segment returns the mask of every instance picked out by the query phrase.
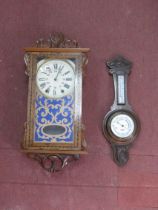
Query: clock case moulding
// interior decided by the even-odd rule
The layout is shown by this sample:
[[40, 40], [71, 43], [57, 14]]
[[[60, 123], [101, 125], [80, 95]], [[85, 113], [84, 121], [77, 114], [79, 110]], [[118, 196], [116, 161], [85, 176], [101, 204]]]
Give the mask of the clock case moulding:
[[[127, 83], [128, 75], [131, 73], [132, 63], [128, 60], [121, 56], [117, 56], [105, 63], [108, 69], [109, 74], [113, 76], [114, 86], [114, 94], [115, 92], [114, 102], [112, 106], [111, 105], [111, 109], [105, 116], [103, 122], [103, 133], [106, 139], [110, 144], [113, 152], [113, 157], [114, 161], [118, 166], [122, 166], [124, 165], [128, 162], [129, 156], [129, 155], [128, 151], [133, 142], [138, 135], [140, 131], [140, 122], [138, 117], [134, 111], [133, 110], [131, 106], [128, 102], [127, 91]], [[132, 134], [129, 137], [125, 138], [120, 138], [114, 135], [110, 127], [110, 122], [112, 118], [116, 115], [120, 115], [118, 114], [124, 114], [130, 116], [134, 123], [134, 130]], [[118, 99], [119, 95], [118, 86], [118, 76], [121, 75], [124, 77], [124, 102], [120, 103]]]
[[[87, 146], [84, 134], [84, 126], [82, 123], [82, 112], [81, 114], [82, 106], [82, 78], [84, 74], [85, 68], [88, 62], [88, 56], [89, 48], [80, 48], [78, 42], [74, 40], [67, 39], [62, 33], [52, 33], [48, 39], [49, 40], [40, 39], [36, 42], [35, 46], [29, 48], [25, 48], [25, 53], [24, 60], [27, 68], [25, 73], [29, 78], [28, 94], [27, 117], [27, 121], [25, 124], [25, 132], [24, 139], [22, 143], [22, 150], [27, 153], [29, 157], [36, 160], [40, 163], [43, 168], [50, 172], [60, 171], [66, 165], [73, 160], [78, 160], [81, 154], [87, 154]], [[33, 89], [37, 88], [35, 84], [35, 80], [36, 74], [33, 69], [38, 67], [33, 66], [33, 57], [36, 56], [41, 59], [46, 57], [50, 55], [50, 58], [57, 59], [67, 59], [71, 58], [76, 59], [76, 64], [80, 70], [77, 75], [77, 79], [79, 86], [80, 91], [76, 92], [78, 93], [75, 100], [78, 104], [79, 108], [74, 108], [77, 116], [74, 121], [74, 129], [76, 134], [76, 138], [71, 146], [66, 143], [60, 144], [34, 143], [32, 138], [33, 132], [33, 126], [32, 121], [34, 120], [35, 106], [34, 90]], [[77, 107], [76, 105], [73, 106]]]

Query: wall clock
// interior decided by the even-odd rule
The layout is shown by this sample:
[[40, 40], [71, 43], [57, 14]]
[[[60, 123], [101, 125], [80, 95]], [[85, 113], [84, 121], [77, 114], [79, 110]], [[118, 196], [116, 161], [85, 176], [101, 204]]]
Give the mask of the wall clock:
[[117, 56], [117, 57], [107, 62], [107, 65], [109, 73], [113, 76], [115, 96], [114, 102], [111, 108], [111, 109], [106, 115], [103, 121], [103, 132], [105, 136], [105, 137], [111, 145], [113, 152], [114, 161], [115, 161], [117, 165], [122, 166], [127, 163], [128, 159], [129, 159], [128, 150], [131, 145], [136, 137], [139, 133], [140, 129], [140, 123], [138, 118], [136, 114], [132, 109], [128, 102], [127, 93], [127, 80], [128, 76], [131, 71], [132, 63], [124, 58], [120, 56]]
[[84, 68], [87, 63], [87, 54], [89, 50], [88, 48], [79, 48], [78, 43], [73, 40], [66, 39], [62, 33], [53, 33], [47, 41], [41, 39], [36, 42], [36, 46], [29, 48], [25, 48], [25, 55], [24, 59], [27, 67], [27, 74], [29, 77], [28, 100], [27, 113], [27, 121], [25, 125], [25, 137], [22, 146], [24, 151], [31, 157], [39, 161], [43, 168], [49, 171], [56, 171], [60, 170], [72, 160], [79, 158], [79, 154], [86, 154], [86, 142], [84, 138], [84, 133], [82, 123], [82, 80]]

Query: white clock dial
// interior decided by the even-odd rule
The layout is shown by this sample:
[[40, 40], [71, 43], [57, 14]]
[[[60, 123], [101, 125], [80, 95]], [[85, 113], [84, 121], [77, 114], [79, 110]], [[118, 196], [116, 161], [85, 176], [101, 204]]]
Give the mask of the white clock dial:
[[37, 71], [36, 82], [37, 86], [42, 94], [49, 98], [59, 98], [69, 94], [73, 91], [74, 87], [75, 77], [74, 69], [75, 71], [75, 65], [72, 61], [68, 60], [63, 60], [55, 59], [53, 60], [46, 60], [40, 61], [37, 65], [38, 73]]
[[133, 119], [128, 115], [124, 114], [118, 114], [120, 115], [116, 115], [111, 121], [111, 129], [114, 135], [120, 138], [126, 138], [130, 136], [134, 131], [134, 127], [135, 127]]

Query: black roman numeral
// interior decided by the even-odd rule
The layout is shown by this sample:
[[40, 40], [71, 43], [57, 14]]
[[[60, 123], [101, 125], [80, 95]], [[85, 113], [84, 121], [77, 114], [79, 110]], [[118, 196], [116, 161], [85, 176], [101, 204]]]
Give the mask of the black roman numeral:
[[39, 78], [39, 81], [43, 81], [47, 80], [47, 78]]
[[54, 64], [54, 69], [56, 69], [57, 71], [58, 65], [59, 64]]
[[66, 78], [66, 81], [72, 81], [72, 78]]
[[52, 71], [50, 67], [48, 66], [47, 65], [46, 69], [48, 73], [51, 73]]
[[42, 89], [46, 86], [46, 83], [41, 83], [40, 86]]
[[50, 91], [50, 86], [44, 91], [47, 93], [51, 92]]
[[63, 74], [64, 75], [66, 75], [70, 73], [70, 71], [68, 71]]
[[68, 89], [70, 86], [71, 85], [65, 84], [64, 83], [64, 87]]
[[45, 72], [40, 72], [47, 75], [49, 75]]

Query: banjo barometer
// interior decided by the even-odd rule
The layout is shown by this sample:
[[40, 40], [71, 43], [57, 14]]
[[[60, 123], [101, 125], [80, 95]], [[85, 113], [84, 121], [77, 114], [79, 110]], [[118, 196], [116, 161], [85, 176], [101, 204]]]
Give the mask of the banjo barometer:
[[24, 58], [27, 68], [26, 72], [29, 77], [28, 99], [27, 114], [27, 121], [25, 125], [25, 135], [23, 143], [23, 151], [27, 153], [31, 157], [39, 161], [43, 168], [49, 171], [59, 171], [73, 159], [78, 159], [80, 154], [86, 154], [86, 142], [84, 138], [84, 134], [82, 122], [82, 81], [83, 71], [87, 62], [87, 54], [89, 50], [88, 48], [79, 48], [78, 43], [73, 40], [66, 39], [62, 33], [53, 33], [47, 41], [41, 39], [36, 42], [36, 46], [29, 48], [25, 48], [25, 56]]
[[112, 106], [111, 105], [111, 109], [106, 115], [103, 122], [103, 132], [105, 136], [105, 137], [111, 145], [113, 152], [114, 162], [115, 160], [116, 164], [120, 166], [125, 165], [129, 158], [128, 151], [129, 148], [138, 134], [140, 130], [140, 123], [138, 118], [136, 114], [132, 109], [128, 102], [127, 93], [127, 80], [128, 76], [131, 71], [132, 63], [124, 58], [120, 56], [117, 56], [117, 57], [107, 62], [107, 65], [109, 73], [113, 76], [115, 96], [114, 102]]

